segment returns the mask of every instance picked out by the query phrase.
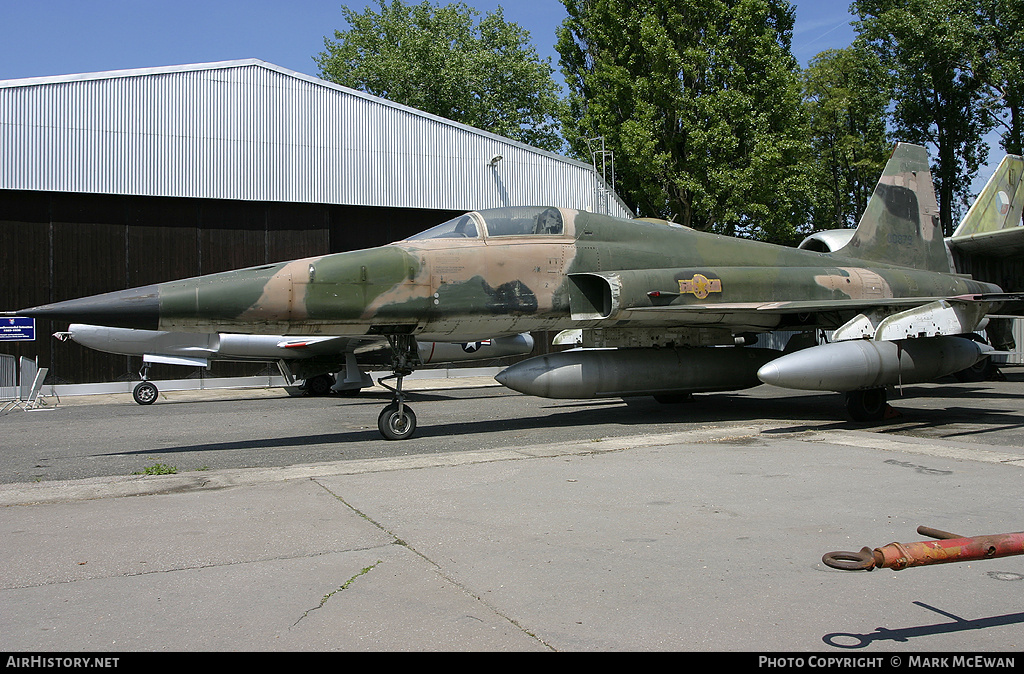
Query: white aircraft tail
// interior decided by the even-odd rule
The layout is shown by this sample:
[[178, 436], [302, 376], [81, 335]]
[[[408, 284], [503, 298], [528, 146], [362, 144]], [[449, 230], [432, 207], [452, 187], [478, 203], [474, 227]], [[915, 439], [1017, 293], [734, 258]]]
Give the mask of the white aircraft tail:
[[1008, 154], [1001, 162], [957, 228], [950, 240], [951, 247], [958, 247], [973, 252], [982, 252], [997, 255], [1006, 254], [1006, 246], [1012, 242], [1018, 247], [1024, 239], [1024, 230], [1021, 226], [1024, 209], [1024, 157]]

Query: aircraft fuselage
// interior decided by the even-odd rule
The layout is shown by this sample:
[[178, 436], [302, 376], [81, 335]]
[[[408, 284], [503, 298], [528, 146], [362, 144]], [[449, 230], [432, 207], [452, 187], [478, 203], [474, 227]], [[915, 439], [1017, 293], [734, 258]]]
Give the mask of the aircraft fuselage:
[[384, 246], [149, 286], [158, 302], [150, 316], [157, 324], [127, 326], [197, 332], [233, 331], [269, 334], [316, 335], [412, 334], [424, 340], [467, 341], [522, 332], [586, 327], [649, 328], [679, 324], [716, 326], [736, 331], [773, 329], [780, 324], [780, 312], [762, 310], [784, 302], [798, 315], [800, 302], [818, 303], [854, 299], [897, 304], [901, 297], [944, 297], [1000, 291], [999, 287], [951, 274], [874, 263], [694, 231], [668, 223], [621, 219], [562, 209], [564, 229], [558, 234], [411, 239]]

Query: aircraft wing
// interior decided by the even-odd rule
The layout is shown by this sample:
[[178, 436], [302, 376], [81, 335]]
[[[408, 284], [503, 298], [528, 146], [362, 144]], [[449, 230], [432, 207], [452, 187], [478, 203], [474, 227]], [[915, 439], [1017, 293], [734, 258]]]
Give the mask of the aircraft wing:
[[142, 354], [144, 363], [151, 363], [171, 365], [178, 365], [198, 367], [209, 367], [209, 354], [198, 356], [170, 355], [164, 354], [153, 354], [148, 353]]
[[892, 298], [845, 300], [776, 301], [766, 302], [697, 304], [689, 305], [673, 305], [631, 308], [623, 310], [629, 312], [642, 312], [646, 314], [664, 313], [666, 317], [675, 317], [684, 323], [686, 313], [701, 314], [740, 314], [754, 312], [769, 314], [787, 314], [858, 310], [879, 307], [917, 306], [945, 298], [932, 297], [930, 298]]
[[[301, 362], [315, 363], [317, 368], [346, 366], [350, 356], [358, 356], [361, 363], [369, 365], [387, 365], [390, 361], [390, 349], [386, 336], [314, 336], [310, 337], [259, 335], [232, 333], [183, 333], [116, 328], [72, 323], [67, 331], [54, 334], [61, 341], [71, 339], [85, 347], [108, 353], [142, 356], [145, 363], [153, 363], [207, 367], [212, 360], [256, 361], [271, 362], [283, 360], [295, 363], [295, 367], [302, 368]], [[422, 362], [452, 362], [528, 354], [533, 348], [533, 340], [526, 334], [487, 340], [470, 344], [425, 342], [419, 345]]]
[[296, 355], [313, 353], [322, 354], [365, 353], [387, 348], [387, 341], [381, 337], [369, 338], [338, 336], [325, 336], [323, 337], [305, 337], [285, 338], [278, 342], [276, 346]]
[[982, 294], [951, 296], [821, 300], [757, 302], [745, 303], [725, 303], [657, 306], [629, 308], [624, 311], [652, 313], [664, 312], [666, 316], [676, 316], [681, 318], [687, 313], [695, 313], [730, 314], [756, 312], [775, 314], [797, 314], [836, 311], [856, 311], [880, 308], [905, 307], [917, 307], [940, 301], [959, 302], [995, 303], [1024, 300], [1024, 293], [988, 293]]
[[985, 293], [944, 297], [889, 298], [821, 301], [800, 301], [648, 307], [628, 309], [624, 312], [662, 313], [666, 320], [674, 318], [680, 324], [699, 324], [703, 322], [697, 317], [730, 316], [729, 322], [733, 324], [747, 323], [754, 328], [765, 323], [756, 318], [789, 314], [835, 313], [844, 317], [853, 316], [833, 331], [832, 340], [837, 341], [866, 338], [883, 341], [894, 341], [903, 339], [971, 333], [994, 305], [1024, 300], [1024, 293]]

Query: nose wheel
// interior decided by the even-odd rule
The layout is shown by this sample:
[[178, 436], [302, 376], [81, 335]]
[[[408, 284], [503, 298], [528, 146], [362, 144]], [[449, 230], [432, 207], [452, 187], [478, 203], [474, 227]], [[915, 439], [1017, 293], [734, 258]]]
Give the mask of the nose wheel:
[[416, 417], [413, 411], [407, 406], [397, 401], [390, 404], [382, 410], [378, 418], [378, 429], [384, 438], [390, 440], [402, 440], [411, 437], [416, 428]]
[[143, 380], [133, 388], [133, 399], [140, 405], [149, 405], [154, 403], [158, 397], [159, 392], [156, 386], [148, 380], [149, 367], [147, 363], [140, 372], [140, 376]]
[[[382, 410], [378, 418], [378, 430], [386, 440], [402, 440], [410, 438], [416, 430], [416, 417], [412, 410], [405, 403], [405, 395], [402, 390], [404, 377], [412, 373], [419, 360], [415, 337], [411, 335], [389, 335], [388, 340], [392, 353], [392, 375], [378, 380], [381, 385], [394, 393], [393, 401]], [[396, 384], [393, 388], [384, 381], [388, 379], [396, 379]]]
[[136, 385], [133, 390], [133, 399], [140, 405], [149, 405], [155, 402], [159, 394], [157, 387], [149, 381], [143, 381]]

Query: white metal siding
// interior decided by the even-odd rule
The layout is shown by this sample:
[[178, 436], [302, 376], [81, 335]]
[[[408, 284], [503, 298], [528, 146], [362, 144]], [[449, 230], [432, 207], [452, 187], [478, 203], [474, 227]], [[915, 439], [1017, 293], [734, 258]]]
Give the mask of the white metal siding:
[[[0, 82], [0, 189], [80, 192], [465, 210], [510, 205], [548, 205], [595, 210], [596, 175], [588, 165], [266, 63], [254, 60]], [[628, 209], [615, 198], [611, 214], [630, 217]], [[497, 153], [505, 158], [493, 168], [486, 164]]]

